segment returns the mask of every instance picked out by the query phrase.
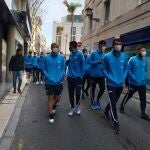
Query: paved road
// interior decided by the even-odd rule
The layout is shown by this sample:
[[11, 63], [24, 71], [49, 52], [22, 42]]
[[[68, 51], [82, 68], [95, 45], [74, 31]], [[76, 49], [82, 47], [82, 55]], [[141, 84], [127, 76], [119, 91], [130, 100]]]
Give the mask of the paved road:
[[[17, 127], [15, 136], [12, 145], [11, 150], [16, 150], [18, 147], [18, 150], [150, 150], [150, 122], [147, 122], [139, 118], [139, 102], [136, 100], [131, 101], [128, 106], [126, 110], [126, 115], [119, 114], [121, 127], [121, 134], [118, 136], [114, 134], [111, 128], [111, 123], [107, 121], [103, 118], [103, 114], [99, 111], [92, 111], [89, 107], [89, 102], [88, 98], [82, 102], [82, 112], [81, 116], [75, 116], [71, 118], [66, 115], [69, 109], [68, 97], [67, 86], [65, 82], [64, 89], [62, 99], [57, 111], [55, 122], [54, 124], [48, 124], [47, 98], [45, 94], [44, 86], [31, 85], [28, 92], [25, 102], [23, 106], [19, 122]], [[107, 98], [107, 94], [105, 94], [102, 101], [105, 103], [108, 99]], [[148, 106], [148, 112], [150, 115], [150, 106]]]

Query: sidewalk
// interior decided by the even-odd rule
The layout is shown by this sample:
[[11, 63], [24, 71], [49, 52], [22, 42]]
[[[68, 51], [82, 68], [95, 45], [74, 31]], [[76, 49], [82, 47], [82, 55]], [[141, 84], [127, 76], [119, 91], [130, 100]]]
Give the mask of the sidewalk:
[[0, 102], [3, 100], [4, 96], [8, 93], [12, 86], [12, 83], [9, 83], [3, 82], [1, 83], [0, 84]]
[[[10, 88], [10, 83], [9, 86], [9, 91], [7, 87], [8, 93], [2, 93], [6, 95], [4, 96], [3, 97], [0, 104], [0, 141], [3, 136], [3, 134], [4, 134], [10, 119], [13, 114], [15, 107], [17, 101], [20, 96], [20, 94], [19, 93], [15, 93], [14, 95], [13, 90], [13, 89], [14, 88]], [[21, 90], [23, 91], [24, 88], [26, 83], [25, 76], [22, 83]], [[12, 83], [11, 86], [12, 87]]]

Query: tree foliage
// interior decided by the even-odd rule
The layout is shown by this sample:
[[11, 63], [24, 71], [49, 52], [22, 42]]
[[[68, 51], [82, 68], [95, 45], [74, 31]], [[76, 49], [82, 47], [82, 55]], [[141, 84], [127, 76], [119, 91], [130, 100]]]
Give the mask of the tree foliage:
[[79, 3], [71, 3], [69, 4], [66, 0], [63, 2], [65, 6], [66, 6], [69, 13], [74, 14], [74, 13], [77, 8], [83, 6]]

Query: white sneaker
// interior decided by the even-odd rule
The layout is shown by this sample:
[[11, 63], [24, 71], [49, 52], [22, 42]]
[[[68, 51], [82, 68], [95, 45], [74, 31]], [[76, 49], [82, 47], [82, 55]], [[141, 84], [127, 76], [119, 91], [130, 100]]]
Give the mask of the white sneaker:
[[37, 85], [40, 83], [37, 81], [36, 84]]
[[54, 119], [49, 119], [49, 123], [54, 123]]
[[76, 114], [79, 115], [81, 114], [81, 110], [79, 106], [77, 106], [76, 109]]
[[70, 112], [69, 111], [68, 116], [73, 116], [74, 114], [74, 108], [72, 108]]
[[43, 84], [43, 81], [41, 81], [41, 84]]

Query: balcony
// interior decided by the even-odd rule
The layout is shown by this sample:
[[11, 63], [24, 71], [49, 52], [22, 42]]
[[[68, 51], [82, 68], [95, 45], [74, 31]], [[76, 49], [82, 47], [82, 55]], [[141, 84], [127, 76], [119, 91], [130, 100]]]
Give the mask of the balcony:
[[11, 10], [13, 16], [15, 20], [19, 26], [21, 30], [21, 31], [26, 39], [26, 37], [29, 38], [30, 38], [31, 32], [29, 23], [29, 19], [26, 12], [25, 11], [21, 11]]

